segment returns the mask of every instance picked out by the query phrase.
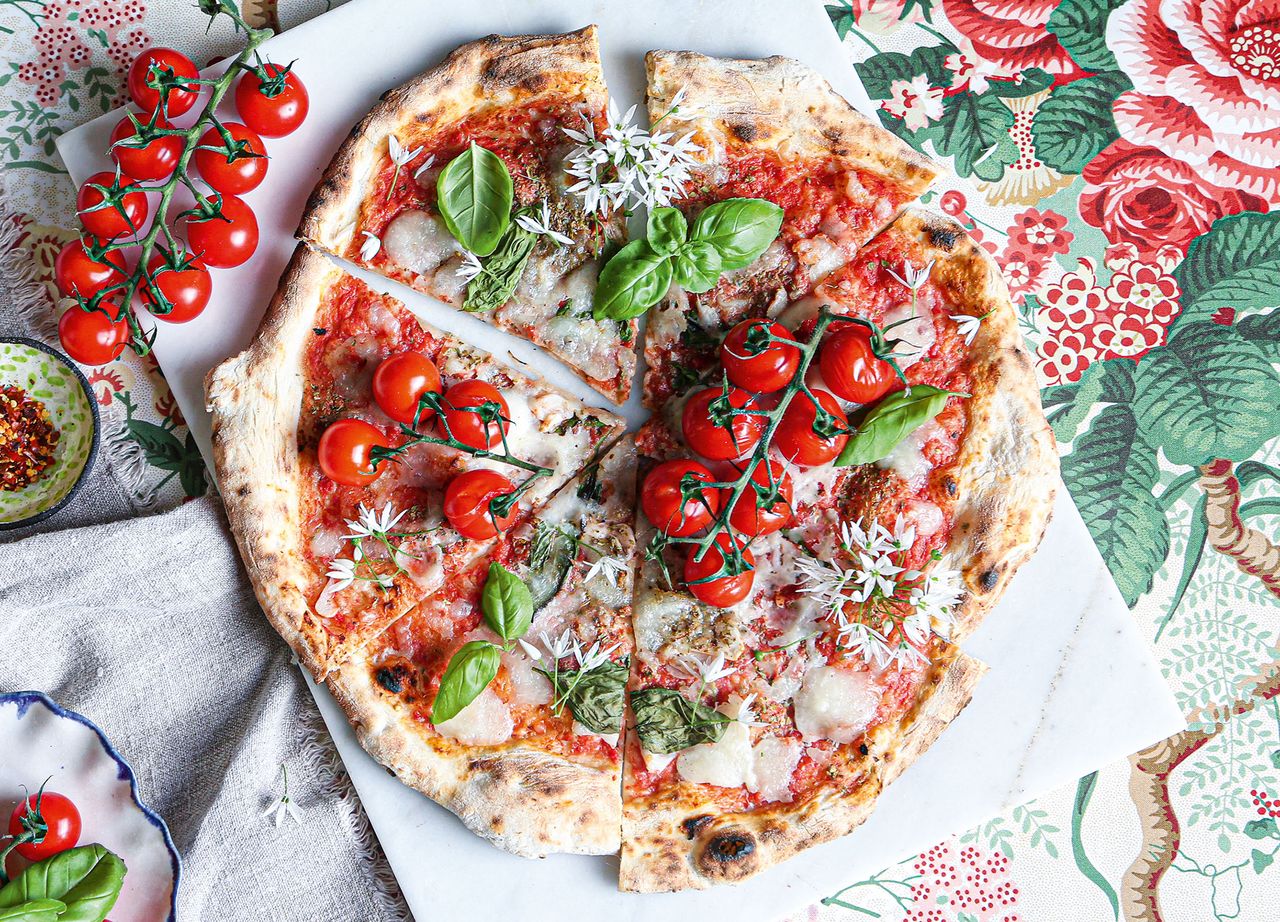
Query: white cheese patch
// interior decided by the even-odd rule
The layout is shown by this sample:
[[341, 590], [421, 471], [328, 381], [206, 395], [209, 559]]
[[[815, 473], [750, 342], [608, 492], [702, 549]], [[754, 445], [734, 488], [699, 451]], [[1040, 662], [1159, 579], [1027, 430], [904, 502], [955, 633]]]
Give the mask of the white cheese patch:
[[923, 454], [923, 447], [932, 439], [943, 433], [943, 429], [935, 421], [930, 420], [909, 434], [884, 458], [876, 462], [877, 467], [886, 470], [892, 470], [905, 480], [913, 489], [923, 486], [932, 467]]
[[792, 798], [790, 786], [793, 773], [803, 754], [803, 749], [799, 740], [768, 736], [761, 739], [753, 748], [755, 784], [748, 788], [770, 802], [790, 802]]
[[607, 734], [597, 733], [574, 719], [572, 726], [572, 732], [577, 736], [581, 736], [594, 737], [600, 739], [612, 747], [616, 749], [620, 740], [620, 733]]
[[506, 668], [512, 691], [512, 703], [519, 705], [538, 705], [550, 703], [552, 696], [552, 685], [546, 677], [535, 671], [535, 662], [521, 652], [517, 649], [503, 654], [502, 663]]
[[849, 743], [862, 734], [874, 717], [882, 694], [868, 670], [822, 666], [810, 670], [806, 675], [802, 686], [795, 696], [795, 724], [806, 740], [826, 738], [840, 744]]
[[426, 212], [418, 210], [409, 210], [396, 217], [385, 230], [382, 238], [384, 251], [389, 259], [397, 265], [416, 274], [427, 274], [432, 272], [448, 259], [462, 251], [461, 245], [450, 233], [442, 221]]
[[679, 753], [668, 753], [662, 754], [652, 753], [646, 750], [642, 750], [642, 755], [645, 765], [646, 771], [654, 773], [658, 773], [662, 771], [678, 758]]
[[437, 731], [443, 735], [468, 745], [499, 745], [511, 737], [514, 725], [510, 709], [491, 688], [486, 688], [479, 696], [451, 719], [435, 725]]
[[[913, 366], [936, 342], [936, 334], [932, 314], [927, 306], [918, 302], [915, 308], [916, 314], [912, 318], [912, 306], [909, 300], [886, 312], [880, 323], [882, 329], [888, 330], [885, 335], [892, 348], [893, 354], [899, 366], [904, 370]], [[887, 329], [900, 321], [902, 325]]]
[[677, 768], [680, 777], [687, 781], [725, 787], [736, 787], [755, 783], [755, 759], [752, 749], [749, 729], [741, 723], [733, 722], [726, 728], [719, 742], [699, 744], [680, 753]]

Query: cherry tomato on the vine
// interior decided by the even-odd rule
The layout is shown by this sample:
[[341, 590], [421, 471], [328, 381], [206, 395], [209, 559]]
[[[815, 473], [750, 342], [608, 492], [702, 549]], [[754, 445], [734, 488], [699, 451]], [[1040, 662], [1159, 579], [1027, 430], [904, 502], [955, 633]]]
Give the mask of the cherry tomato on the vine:
[[177, 265], [171, 265], [165, 254], [157, 250], [147, 262], [154, 284], [171, 307], [168, 313], [160, 313], [157, 308], [159, 303], [147, 287], [142, 288], [139, 299], [159, 319], [174, 323], [188, 322], [198, 316], [208, 304], [212, 290], [212, 280], [208, 270], [199, 259], [193, 257], [177, 258]]
[[[751, 482], [735, 504], [730, 516], [730, 523], [738, 532], [751, 537], [769, 534], [778, 531], [789, 523], [793, 515], [792, 504], [793, 489], [791, 477], [777, 460], [770, 460], [766, 463], [759, 464], [752, 473]], [[766, 502], [764, 498], [772, 495], [771, 501]]]
[[221, 217], [211, 217], [203, 219], [189, 218], [187, 237], [192, 250], [208, 266], [218, 268], [230, 268], [241, 265], [252, 256], [258, 244], [259, 232], [256, 217], [250, 207], [242, 200], [233, 195], [222, 195]]
[[24, 842], [16, 846], [17, 853], [30, 861], [40, 861], [73, 847], [77, 844], [81, 831], [81, 818], [78, 809], [68, 797], [52, 791], [45, 791], [40, 794], [31, 794], [14, 808], [8, 823], [9, 836], [18, 836], [27, 831], [27, 827], [37, 823], [46, 827], [40, 842], [32, 841]]
[[[115, 143], [138, 136], [138, 130], [127, 114], [114, 128], [110, 137], [112, 144], [110, 154], [125, 175], [139, 181], [151, 181], [167, 179], [173, 172], [183, 153], [182, 139], [176, 136], [163, 136], [155, 138], [143, 147], [137, 147]], [[161, 116], [157, 121], [156, 128], [168, 130], [174, 127]]]
[[895, 387], [899, 380], [892, 366], [887, 362], [875, 356], [872, 348], [870, 331], [858, 324], [844, 323], [827, 334], [819, 350], [819, 366], [823, 379], [832, 392], [841, 398], [861, 404], [874, 403]]
[[[691, 594], [708, 605], [721, 608], [729, 607], [745, 599], [750, 592], [754, 581], [754, 558], [751, 552], [740, 539], [731, 539], [727, 533], [720, 533], [699, 561], [697, 545], [690, 545], [684, 568], [684, 579]], [[731, 540], [736, 541], [743, 567], [741, 572], [715, 576], [727, 569], [726, 558], [733, 556]]]
[[331, 423], [322, 434], [317, 447], [317, 460], [323, 475], [337, 482], [349, 486], [365, 486], [374, 482], [382, 472], [383, 466], [373, 467], [372, 450], [376, 445], [385, 448], [390, 447], [387, 439], [378, 428], [367, 422], [353, 418], [343, 418]]
[[[677, 459], [664, 462], [653, 468], [646, 477], [641, 492], [641, 506], [647, 518], [657, 528], [670, 537], [683, 537], [691, 535], [704, 528], [721, 508], [722, 498], [718, 489], [696, 489], [696, 482], [716, 482], [712, 472], [698, 462], [688, 459]], [[681, 488], [687, 476], [692, 490], [687, 498]]]
[[55, 260], [55, 278], [59, 291], [66, 297], [79, 296], [86, 299], [101, 291], [124, 281], [127, 267], [119, 251], [108, 251], [103, 254], [103, 261], [94, 260], [86, 251], [84, 244], [79, 238], [64, 244]]
[[130, 339], [130, 331], [127, 319], [123, 317], [116, 322], [101, 311], [117, 311], [117, 305], [104, 301], [98, 306], [103, 310], [86, 310], [74, 305], [63, 313], [58, 324], [59, 339], [65, 352], [80, 364], [97, 366], [105, 364], [120, 356]]
[[[179, 77], [198, 79], [198, 72], [193, 62], [184, 55], [171, 49], [157, 47], [148, 49], [135, 58], [128, 73], [127, 84], [130, 96], [136, 104], [149, 114], [160, 105], [160, 94], [158, 90], [147, 85], [149, 70], [153, 64], [160, 70], [170, 72]], [[170, 91], [165, 112], [170, 118], [184, 114], [194, 106], [199, 97], [199, 86], [182, 82]]]
[[[492, 385], [486, 382], [472, 379], [459, 382], [447, 389], [442, 398], [443, 420], [453, 438], [473, 448], [488, 449], [499, 444], [508, 427], [509, 408], [499, 391]], [[439, 435], [445, 436], [445, 427], [438, 422]], [[485, 404], [497, 404], [497, 411], [491, 406], [481, 411]]]
[[711, 460], [729, 460], [741, 457], [751, 451], [759, 441], [767, 425], [765, 417], [732, 411], [736, 409], [758, 409], [754, 396], [743, 390], [731, 387], [725, 401], [722, 389], [713, 387], [696, 392], [686, 402], [682, 415], [682, 428], [686, 441], [695, 452]]
[[[418, 352], [406, 351], [388, 357], [380, 363], [373, 376], [372, 391], [376, 403], [391, 419], [412, 426], [418, 411], [421, 397], [427, 392], [441, 393], [442, 386], [441, 378], [435, 364], [427, 357]], [[435, 416], [434, 410], [424, 407], [417, 421], [420, 426], [428, 422]]]
[[770, 335], [795, 343], [793, 335], [782, 325], [762, 319], [741, 321], [730, 330], [720, 348], [721, 360], [730, 382], [749, 391], [767, 393], [779, 390], [790, 382], [800, 362], [800, 348], [796, 345], [789, 345], [768, 340], [765, 336]]
[[494, 500], [514, 492], [515, 487], [510, 480], [495, 471], [488, 469], [475, 469], [456, 475], [446, 486], [444, 502], [444, 514], [450, 525], [464, 537], [476, 540], [489, 538], [510, 527], [516, 519], [518, 508], [514, 505], [505, 515], [498, 515], [491, 506]]
[[[290, 134], [300, 126], [305, 119], [309, 108], [309, 97], [304, 84], [291, 69], [285, 76], [283, 86], [275, 96], [266, 96], [263, 87], [263, 82], [254, 72], [246, 72], [240, 79], [236, 87], [235, 98], [236, 107], [244, 123], [264, 137], [280, 137]], [[278, 78], [283, 69], [277, 64], [266, 64], [265, 69], [270, 78]]]
[[[832, 461], [839, 455], [848, 439], [848, 433], [828, 434], [815, 431], [817, 413], [813, 402], [803, 393], [798, 393], [791, 400], [775, 433], [773, 445], [784, 458], [802, 467], [812, 467]], [[833, 395], [826, 391], [819, 389], [812, 392], [828, 415], [825, 426], [840, 430], [848, 430], [848, 420], [839, 403]]]
[[[102, 171], [90, 176], [78, 190], [76, 204], [78, 216], [85, 229], [96, 237], [107, 239], [138, 232], [145, 223], [149, 208], [145, 193], [133, 189], [135, 182], [121, 175], [117, 184], [115, 173]], [[108, 190], [106, 195], [96, 185]], [[109, 195], [113, 200], [110, 204], [106, 204]]]
[[222, 125], [232, 139], [231, 153], [228, 153], [228, 144], [216, 127], [209, 128], [200, 138], [193, 158], [195, 165], [201, 176], [211, 187], [220, 192], [242, 195], [256, 188], [265, 178], [269, 164], [264, 143], [257, 133], [240, 123], [227, 122]]

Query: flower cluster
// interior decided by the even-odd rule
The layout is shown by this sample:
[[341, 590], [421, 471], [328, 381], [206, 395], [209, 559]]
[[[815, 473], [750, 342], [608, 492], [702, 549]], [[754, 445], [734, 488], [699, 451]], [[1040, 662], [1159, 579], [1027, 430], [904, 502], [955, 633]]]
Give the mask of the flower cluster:
[[379, 511], [359, 503], [357, 519], [345, 521], [351, 532], [343, 538], [352, 546], [352, 557], [338, 557], [332, 560], [327, 575], [333, 582], [332, 591], [341, 591], [357, 581], [371, 582], [385, 591], [393, 586], [394, 576], [377, 571], [367, 558], [364, 546], [365, 541], [374, 541], [385, 547], [398, 572], [402, 571], [401, 558], [412, 557], [392, 540], [408, 537], [410, 533], [397, 533], [393, 531], [407, 511], [396, 512], [392, 504], [388, 503]]
[[[613, 653], [619, 649], [621, 643], [615, 643], [605, 648], [598, 640], [587, 648], [570, 628], [565, 628], [559, 635], [553, 638], [543, 632], [538, 636], [553, 664], [558, 666], [560, 660], [571, 658], [578, 664], [577, 668], [580, 673], [589, 672], [609, 661]], [[525, 653], [534, 661], [541, 661], [544, 654], [538, 647], [522, 638], [518, 642]]]

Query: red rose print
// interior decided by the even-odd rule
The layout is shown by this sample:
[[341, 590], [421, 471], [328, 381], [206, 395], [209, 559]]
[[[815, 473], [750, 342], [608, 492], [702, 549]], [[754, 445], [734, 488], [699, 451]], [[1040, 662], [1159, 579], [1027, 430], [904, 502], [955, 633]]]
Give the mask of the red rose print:
[[1015, 244], [1032, 254], [1039, 255], [1065, 254], [1069, 252], [1071, 242], [1074, 238], [1074, 234], [1066, 230], [1067, 217], [1051, 211], [1041, 212], [1037, 209], [1031, 208], [1015, 216], [1009, 230], [1011, 244]]
[[944, 10], [948, 22], [971, 41], [976, 55], [1008, 71], [1016, 72], [1035, 67], [1057, 75], [1079, 75], [1078, 69], [1056, 37], [1045, 28], [1050, 16], [1061, 0], [1008, 0], [999, 4], [965, 0], [944, 0]]
[[1253, 210], [1266, 211], [1266, 202], [1250, 193], [1213, 185], [1187, 164], [1151, 147], [1138, 147], [1122, 139], [1111, 144], [1083, 168], [1086, 185], [1078, 203], [1083, 220], [1101, 229], [1111, 243], [1131, 243], [1143, 256], [1169, 244], [1184, 252], [1192, 239], [1205, 232], [1214, 221], [1223, 216]]

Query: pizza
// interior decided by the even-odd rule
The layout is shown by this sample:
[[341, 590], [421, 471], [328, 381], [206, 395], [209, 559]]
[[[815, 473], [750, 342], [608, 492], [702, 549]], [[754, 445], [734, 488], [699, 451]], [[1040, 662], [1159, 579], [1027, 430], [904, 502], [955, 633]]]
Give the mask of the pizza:
[[[516, 855], [619, 853], [622, 890], [675, 891], [743, 881], [808, 847], [849, 833], [871, 813], [880, 795], [962, 712], [986, 668], [960, 648], [1039, 544], [1054, 505], [1058, 458], [1009, 293], [992, 259], [952, 220], [915, 205], [941, 169], [859, 114], [816, 74], [794, 60], [735, 61], [662, 50], [648, 54], [648, 129], [617, 113], [603, 86], [594, 27], [565, 35], [482, 38], [384, 98], [340, 148], [302, 216], [299, 247], [253, 345], [209, 375], [217, 472], [240, 549], [268, 618], [341, 704], [364, 747], [406, 783], [452, 810], [469, 829]], [[621, 401], [631, 389], [640, 319], [646, 317], [643, 425], [627, 436], [624, 421], [419, 321], [402, 303], [370, 290], [319, 250], [376, 271], [543, 346], [603, 395]], [[627, 240], [622, 218], [643, 210]]]

